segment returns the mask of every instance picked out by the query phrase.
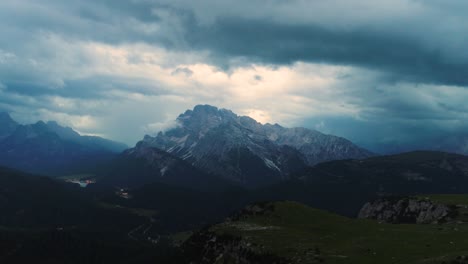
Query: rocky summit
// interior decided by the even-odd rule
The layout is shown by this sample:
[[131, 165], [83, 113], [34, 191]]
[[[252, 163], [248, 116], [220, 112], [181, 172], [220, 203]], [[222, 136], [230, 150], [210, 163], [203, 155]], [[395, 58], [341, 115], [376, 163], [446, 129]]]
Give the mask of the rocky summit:
[[286, 128], [276, 124], [262, 124], [247, 116], [239, 116], [231, 111], [208, 105], [198, 105], [192, 110], [188, 110], [177, 118], [177, 126], [167, 131], [158, 133], [155, 137], [147, 136], [137, 144], [136, 148], [142, 148], [155, 147], [168, 152], [190, 163], [196, 167], [208, 172], [247, 186], [257, 186], [267, 184], [288, 178], [290, 174], [305, 167], [329, 160], [344, 159], [359, 159], [369, 157], [372, 153], [355, 145], [351, 142], [343, 138], [323, 134], [317, 131], [304, 128]]

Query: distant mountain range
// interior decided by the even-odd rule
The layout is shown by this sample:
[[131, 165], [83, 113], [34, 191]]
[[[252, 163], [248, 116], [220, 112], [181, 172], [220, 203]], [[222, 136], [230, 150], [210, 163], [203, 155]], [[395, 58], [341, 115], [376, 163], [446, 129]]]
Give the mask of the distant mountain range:
[[374, 156], [371, 152], [357, 146], [345, 139], [304, 128], [286, 128], [276, 124], [261, 124], [248, 116], [239, 116], [231, 111], [207, 105], [196, 105], [193, 110], [188, 110], [177, 118], [177, 127], [164, 132], [159, 132], [155, 137], [147, 136], [133, 148], [129, 149], [123, 144], [98, 137], [82, 136], [71, 128], [61, 126], [55, 122], [39, 122], [27, 125], [21, 125], [16, 122], [6, 113], [0, 113], [0, 165], [40, 174], [59, 175], [89, 171], [100, 164], [103, 168], [100, 179], [103, 183], [123, 187], [138, 187], [148, 183], [160, 182], [202, 190], [232, 184], [247, 187], [263, 186], [288, 179], [292, 173], [325, 161], [341, 159], [360, 159]]
[[81, 167], [92, 166], [97, 162], [112, 158], [117, 153], [122, 151], [128, 147], [124, 144], [98, 137], [90, 136], [82, 136], [71, 128], [67, 127], [63, 127], [54, 122], [44, 122], [40, 121], [34, 124], [25, 125], [21, 125], [16, 122], [6, 113], [0, 113], [0, 165], [6, 166], [19, 169], [30, 172], [53, 175], [63, 173], [70, 172]]
[[[461, 186], [467, 183], [468, 162], [464, 156], [439, 152], [414, 152], [391, 156], [377, 156], [345, 139], [304, 128], [286, 128], [276, 124], [262, 124], [249, 117], [237, 115], [231, 111], [207, 105], [198, 105], [177, 117], [177, 126], [154, 136], [147, 136], [134, 147], [129, 149], [123, 144], [97, 137], [81, 136], [71, 128], [61, 126], [55, 122], [39, 122], [28, 125], [19, 125], [7, 113], [0, 113], [0, 165], [16, 168], [29, 172], [51, 175], [61, 175], [70, 173], [93, 172], [101, 185], [128, 188], [138, 188], [146, 184], [157, 182], [203, 191], [219, 190], [235, 186], [251, 188], [265, 187], [273, 184], [265, 198], [272, 197], [270, 192], [278, 182], [282, 186], [276, 191], [296, 193], [303, 198], [313, 185], [315, 194], [362, 190], [362, 197], [357, 204], [378, 194], [389, 194], [442, 191], [447, 193], [465, 191]], [[95, 170], [99, 163], [99, 171]]]
[[180, 159], [209, 174], [218, 175], [223, 178], [242, 185], [251, 187], [260, 186], [287, 179], [290, 174], [303, 168], [325, 161], [341, 159], [360, 159], [370, 157], [373, 153], [357, 146], [343, 138], [323, 134], [317, 131], [304, 128], [286, 128], [277, 124], [273, 125], [269, 124], [262, 125], [250, 117], [237, 115], [231, 111], [208, 105], [198, 105], [192, 110], [188, 110], [177, 118], [177, 127], [164, 132], [159, 132], [155, 137], [147, 136], [135, 146], [133, 150], [126, 152], [130, 156], [136, 153], [143, 153], [144, 149], [155, 148], [162, 150]]
[[461, 154], [464, 155], [468, 155], [468, 133], [453, 133], [447, 132], [446, 134], [430, 137], [426, 137], [419, 139], [411, 141], [402, 142], [398, 141], [384, 142], [377, 142], [370, 144], [364, 144], [377, 153], [384, 155], [389, 155], [408, 152], [419, 150], [420, 151], [437, 151]]

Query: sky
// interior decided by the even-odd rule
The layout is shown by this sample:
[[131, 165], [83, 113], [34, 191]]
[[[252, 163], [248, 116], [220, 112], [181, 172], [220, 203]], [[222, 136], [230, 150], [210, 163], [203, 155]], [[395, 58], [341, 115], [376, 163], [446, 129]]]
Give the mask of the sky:
[[218, 0], [84, 0], [80, 1], [50, 0], [1, 0], [0, 8], [0, 110], [7, 111], [19, 122], [30, 123], [39, 120], [55, 120], [84, 134], [99, 135], [133, 145], [146, 134], [153, 134], [170, 126], [179, 114], [199, 104], [208, 104], [231, 110], [237, 114], [250, 116], [263, 123], [277, 123], [287, 126], [301, 126], [345, 137], [368, 148], [377, 149], [382, 146], [429, 141], [441, 136], [468, 134], [468, 37], [468, 2], [463, 0], [255, 0], [222, 1]]

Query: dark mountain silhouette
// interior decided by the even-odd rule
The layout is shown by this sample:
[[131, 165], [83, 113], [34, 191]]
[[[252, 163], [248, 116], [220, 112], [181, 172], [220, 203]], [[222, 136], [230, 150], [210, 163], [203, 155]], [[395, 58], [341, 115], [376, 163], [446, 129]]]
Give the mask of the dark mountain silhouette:
[[97, 137], [82, 136], [69, 127], [63, 127], [54, 122], [45, 123], [41, 121], [34, 124], [26, 125], [18, 125], [6, 113], [0, 115], [0, 126], [4, 132], [4, 136], [0, 138], [0, 165], [6, 166], [19, 169], [30, 172], [53, 175], [83, 170], [87, 167], [93, 166], [97, 163], [110, 159], [127, 147], [123, 144]]

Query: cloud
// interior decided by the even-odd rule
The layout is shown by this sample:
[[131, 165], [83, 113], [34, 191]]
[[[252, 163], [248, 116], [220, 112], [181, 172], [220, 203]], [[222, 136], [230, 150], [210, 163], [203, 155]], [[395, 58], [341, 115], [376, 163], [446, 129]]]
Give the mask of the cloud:
[[379, 1], [359, 0], [301, 1], [257, 0], [221, 1], [211, 0], [189, 1], [185, 0], [103, 1], [8, 1], [0, 1], [0, 108], [13, 112], [14, 117], [23, 122], [55, 119], [84, 133], [103, 135], [132, 144], [146, 134], [163, 128], [181, 112], [198, 104], [208, 103], [254, 117], [262, 122], [280, 123], [290, 126], [306, 126], [347, 137], [370, 146], [382, 142], [408, 141], [446, 133], [462, 133], [467, 130], [468, 112], [466, 105], [468, 78], [467, 4], [463, 1], [419, 0], [405, 0]]
[[188, 68], [184, 67], [182, 68], [177, 68], [170, 74], [175, 75], [180, 75], [178, 74], [185, 75], [187, 77], [189, 77], [193, 75], [193, 71]]
[[181, 125], [174, 119], [170, 119], [164, 122], [159, 122], [147, 124], [144, 128], [146, 134], [153, 135], [153, 136], [160, 132], [164, 132], [169, 130], [175, 128], [179, 127]]

